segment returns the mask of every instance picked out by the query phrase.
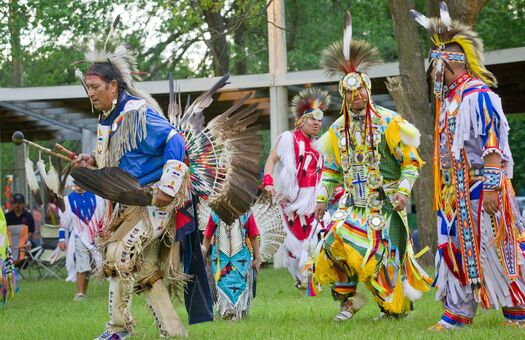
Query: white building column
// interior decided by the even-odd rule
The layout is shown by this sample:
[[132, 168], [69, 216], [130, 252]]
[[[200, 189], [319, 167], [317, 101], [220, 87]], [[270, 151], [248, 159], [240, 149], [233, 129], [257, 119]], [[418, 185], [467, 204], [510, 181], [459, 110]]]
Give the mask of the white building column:
[[[268, 20], [269, 73], [273, 76], [275, 82], [276, 77], [286, 74], [287, 70], [287, 53], [286, 42], [285, 19], [285, 6], [283, 0], [268, 0], [269, 4], [267, 11]], [[270, 103], [270, 119], [271, 139], [273, 143], [279, 134], [288, 129], [288, 103], [287, 88], [284, 86], [271, 86], [269, 89]]]

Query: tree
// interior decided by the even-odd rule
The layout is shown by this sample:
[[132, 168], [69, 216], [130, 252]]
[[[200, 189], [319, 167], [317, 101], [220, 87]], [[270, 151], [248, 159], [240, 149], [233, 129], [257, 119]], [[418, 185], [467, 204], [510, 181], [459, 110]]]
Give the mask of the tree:
[[391, 61], [396, 60], [396, 50], [393, 35], [392, 23], [389, 17], [389, 11], [387, 3], [382, 0], [321, 0], [317, 1], [299, 0], [287, 0], [285, 9], [287, 34], [288, 66], [290, 71], [319, 69], [319, 53], [332, 42], [342, 38], [342, 20], [346, 11], [351, 10], [354, 26], [353, 35], [354, 39], [363, 39], [368, 41], [379, 49], [384, 60]]
[[11, 70], [10, 85], [14, 87], [20, 87], [22, 84], [22, 55], [23, 53], [20, 40], [22, 20], [19, 20], [19, 16], [23, 16], [25, 5], [20, 4], [18, 0], [9, 0], [8, 7], [8, 17], [7, 24], [9, 35], [9, 42], [11, 46], [11, 55], [10, 66]]
[[[72, 63], [72, 58], [80, 56], [80, 51], [76, 56], [69, 51], [77, 43], [85, 42], [94, 27], [105, 27], [113, 8], [113, 2], [106, 0], [91, 2], [78, 1], [74, 2], [62, 0], [57, 1], [47, 0], [23, 1], [17, 0], [0, 0], [0, 49], [5, 52], [0, 55], [0, 86], [11, 86], [15, 87], [24, 86], [61, 84], [74, 82], [75, 78], [72, 72], [66, 77], [68, 66]], [[50, 74], [56, 74], [62, 72], [57, 80], [52, 78], [50, 83], [43, 83], [40, 78], [44, 73], [48, 78]], [[34, 64], [41, 64], [37, 68], [45, 72], [42, 73], [29, 73], [28, 71]], [[55, 53], [59, 49], [63, 53]], [[53, 59], [48, 58], [53, 53]]]

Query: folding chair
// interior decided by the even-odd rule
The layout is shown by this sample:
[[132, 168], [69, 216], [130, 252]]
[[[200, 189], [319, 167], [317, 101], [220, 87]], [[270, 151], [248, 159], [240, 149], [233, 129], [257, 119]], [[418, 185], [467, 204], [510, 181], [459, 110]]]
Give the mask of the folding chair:
[[30, 254], [30, 243], [28, 239], [28, 226], [23, 224], [19, 225], [11, 225], [7, 227], [8, 236], [10, 240], [11, 248], [15, 266], [19, 269], [22, 276], [23, 277], [21, 270], [27, 267], [30, 258], [31, 257], [27, 255]]
[[65, 254], [58, 249], [58, 227], [53, 225], [45, 224], [41, 226], [42, 245], [31, 250], [30, 254], [32, 262], [39, 272], [39, 277], [41, 280], [49, 277], [54, 277], [60, 280], [64, 280], [66, 278], [65, 271]]

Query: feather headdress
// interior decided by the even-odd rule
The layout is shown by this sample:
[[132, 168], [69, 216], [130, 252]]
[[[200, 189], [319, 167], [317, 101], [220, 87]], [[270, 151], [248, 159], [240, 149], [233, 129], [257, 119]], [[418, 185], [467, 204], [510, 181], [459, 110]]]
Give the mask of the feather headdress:
[[305, 88], [298, 93], [292, 100], [291, 105], [291, 111], [295, 114], [297, 123], [304, 117], [308, 116], [312, 116], [316, 119], [321, 120], [323, 116], [325, 110], [330, 106], [331, 98], [328, 91], [322, 90], [318, 88]]
[[424, 15], [414, 10], [410, 11], [413, 18], [417, 22], [427, 30], [431, 40], [435, 46], [442, 50], [447, 44], [456, 43], [460, 46], [464, 53], [467, 67], [472, 75], [481, 79], [489, 86], [497, 86], [497, 81], [495, 77], [484, 65], [484, 58], [483, 54], [484, 50], [482, 41], [477, 34], [468, 26], [456, 20], [451, 20], [446, 3], [442, 1], [440, 4], [440, 18], [428, 18]]
[[[350, 12], [346, 12], [345, 17], [343, 40], [334, 42], [321, 53], [321, 65], [328, 77], [334, 78], [338, 76], [346, 77], [351, 74], [356, 74], [358, 77], [349, 77], [351, 81], [359, 81], [359, 84], [352, 83], [347, 85], [343, 81], [343, 86], [349, 85], [353, 87], [360, 84], [361, 78], [369, 89], [370, 87], [370, 81], [364, 72], [367, 68], [382, 63], [378, 50], [369, 43], [362, 40], [352, 40], [352, 21]], [[365, 77], [360, 76], [365, 74]]]
[[[116, 44], [112, 42], [113, 35], [120, 21], [120, 14], [115, 19], [108, 34], [104, 40], [92, 40], [84, 52], [85, 61], [91, 64], [100, 63], [108, 63], [118, 71], [126, 85], [126, 91], [132, 95], [143, 99], [157, 111], [162, 114], [162, 110], [154, 98], [136, 87], [135, 80], [140, 80], [140, 73], [137, 67], [136, 55], [124, 44]], [[77, 69], [75, 73], [85, 87], [84, 75]]]
[[[329, 47], [324, 50], [321, 55], [321, 65], [329, 77], [343, 76], [339, 83], [339, 92], [344, 99], [342, 106], [342, 113], [344, 117], [344, 131], [346, 139], [346, 149], [348, 152], [349, 146], [349, 138], [348, 133], [350, 121], [350, 113], [349, 102], [353, 102], [355, 96], [361, 96], [359, 90], [362, 86], [365, 88], [368, 95], [367, 100], [366, 107], [364, 111], [366, 116], [365, 124], [368, 128], [370, 139], [372, 139], [372, 126], [371, 113], [376, 111], [372, 106], [371, 93], [371, 80], [364, 71], [370, 67], [382, 63], [378, 50], [369, 43], [361, 40], [352, 40], [352, 18], [350, 12], [345, 12], [343, 40], [332, 43]], [[347, 90], [351, 92], [350, 100], [347, 99], [346, 94]]]

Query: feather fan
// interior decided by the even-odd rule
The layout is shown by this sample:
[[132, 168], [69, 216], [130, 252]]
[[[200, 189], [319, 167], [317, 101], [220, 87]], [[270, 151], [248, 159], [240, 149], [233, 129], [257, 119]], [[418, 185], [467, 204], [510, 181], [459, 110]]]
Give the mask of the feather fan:
[[287, 234], [284, 229], [279, 208], [279, 207], [272, 202], [272, 197], [264, 192], [257, 200], [253, 207], [251, 208], [260, 233], [260, 250], [261, 260], [265, 262], [272, 258], [278, 250], [281, 245], [282, 245]]
[[83, 168], [72, 168], [71, 175], [74, 179], [74, 183], [85, 190], [107, 199], [127, 205], [136, 206], [146, 206], [151, 205], [152, 196], [149, 190], [141, 187], [136, 178], [117, 167], [107, 167], [99, 169]]

